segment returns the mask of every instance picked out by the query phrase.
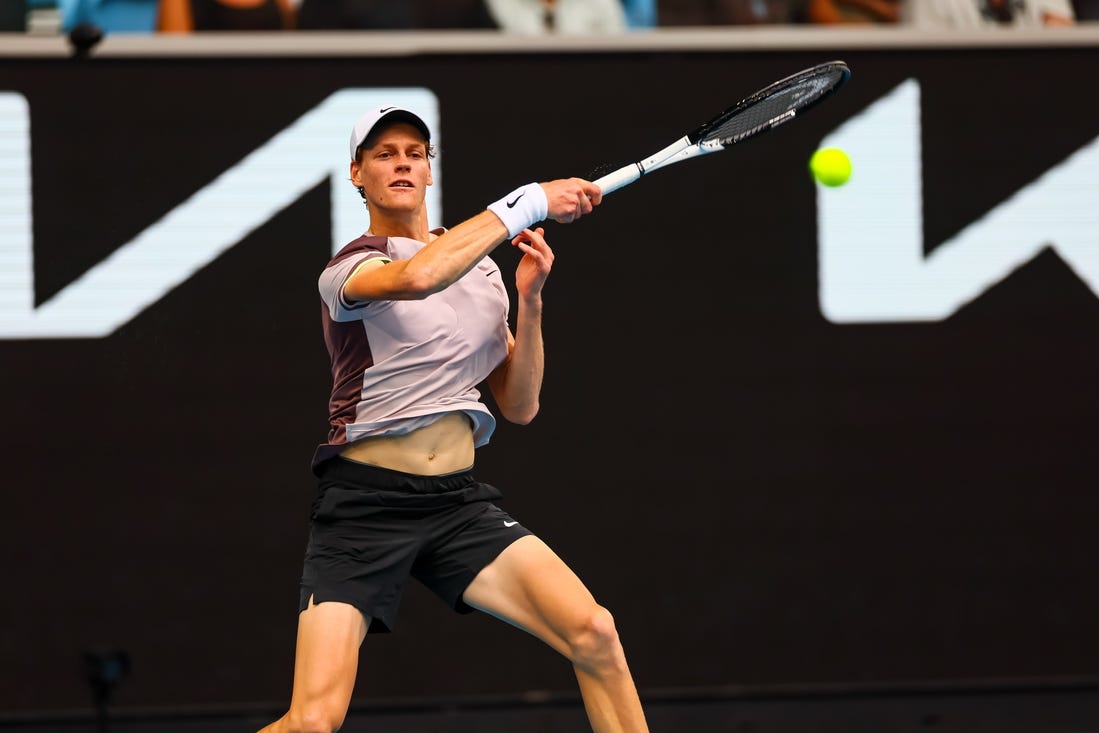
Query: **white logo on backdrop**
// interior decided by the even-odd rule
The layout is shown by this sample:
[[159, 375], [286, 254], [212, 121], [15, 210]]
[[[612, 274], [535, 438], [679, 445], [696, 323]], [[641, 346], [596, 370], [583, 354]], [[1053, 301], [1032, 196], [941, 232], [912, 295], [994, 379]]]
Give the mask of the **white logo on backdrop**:
[[[417, 109], [433, 131], [433, 143], [439, 144], [438, 101], [430, 91], [422, 88], [341, 90], [326, 99], [62, 289], [47, 301], [34, 308], [30, 127], [30, 112], [26, 99], [18, 93], [0, 93], [0, 339], [63, 338], [91, 338], [108, 336], [323, 181], [330, 180], [333, 252], [363, 232], [370, 225], [360, 197], [349, 181], [348, 141], [354, 120], [367, 109], [387, 103]], [[429, 220], [441, 220], [442, 155], [432, 161], [434, 186], [428, 189]]]
[[823, 139], [820, 147], [838, 147], [850, 154], [855, 171], [848, 183], [838, 188], [817, 187], [821, 313], [835, 323], [931, 321], [947, 318], [1047, 248], [1054, 250], [1095, 293], [1099, 294], [1099, 137], [1035, 180], [925, 256], [923, 230], [919, 84], [910, 79]]

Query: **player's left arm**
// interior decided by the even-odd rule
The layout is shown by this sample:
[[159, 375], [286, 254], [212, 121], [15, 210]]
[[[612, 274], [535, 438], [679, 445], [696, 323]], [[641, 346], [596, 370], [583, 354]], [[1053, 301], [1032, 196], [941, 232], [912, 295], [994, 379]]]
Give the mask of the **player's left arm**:
[[544, 372], [544, 346], [542, 328], [542, 289], [552, 267], [554, 255], [544, 238], [544, 230], [540, 227], [525, 230], [512, 240], [512, 244], [525, 252], [516, 271], [516, 287], [518, 294], [515, 334], [508, 328], [508, 357], [489, 375], [488, 384], [502, 416], [512, 423], [529, 424], [538, 413]]

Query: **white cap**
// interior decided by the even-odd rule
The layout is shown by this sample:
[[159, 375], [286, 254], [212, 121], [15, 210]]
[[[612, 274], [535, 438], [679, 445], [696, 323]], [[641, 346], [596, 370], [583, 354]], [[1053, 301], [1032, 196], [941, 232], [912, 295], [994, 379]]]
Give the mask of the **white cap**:
[[416, 114], [408, 109], [398, 106], [387, 105], [366, 112], [355, 122], [350, 141], [350, 156], [353, 161], [356, 156], [356, 151], [370, 134], [377, 124], [384, 119], [390, 122], [407, 122], [413, 125], [423, 134], [425, 141], [430, 142], [430, 131], [426, 123]]

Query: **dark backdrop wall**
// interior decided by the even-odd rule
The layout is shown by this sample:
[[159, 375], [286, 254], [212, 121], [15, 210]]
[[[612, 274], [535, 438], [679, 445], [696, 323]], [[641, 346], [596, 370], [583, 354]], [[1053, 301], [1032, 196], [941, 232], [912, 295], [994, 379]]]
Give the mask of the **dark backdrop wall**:
[[[1099, 135], [1094, 116], [1080, 113], [1080, 90], [1093, 87], [1094, 48], [835, 48], [799, 50], [284, 56], [0, 60], [0, 87], [25, 96], [31, 120], [35, 302], [39, 305], [334, 92], [349, 87], [424, 86], [438, 97], [445, 164], [442, 223], [453, 225], [518, 185], [623, 164], [663, 146], [704, 118], [773, 80], [825, 59], [844, 58], [855, 72], [847, 88], [805, 117], [729, 152], [668, 169], [608, 197], [596, 214], [573, 225], [546, 225], [558, 258], [545, 296], [548, 363], [542, 413], [528, 428], [503, 424], [478, 459], [478, 473], [505, 490], [505, 508], [550, 542], [615, 614], [640, 688], [830, 684], [1076, 677], [1099, 674], [1096, 453], [1099, 298], [1052, 249], [1034, 257], [950, 317], [922, 322], [835, 324], [821, 314], [816, 191], [805, 163], [822, 138], [909, 78], [922, 89], [924, 215], [927, 252]], [[330, 252], [330, 184], [319, 184], [119, 329], [99, 338], [8, 338], [0, 341], [3, 486], [0, 537], [7, 591], [0, 607], [0, 709], [58, 709], [88, 704], [79, 654], [100, 647], [125, 649], [134, 667], [114, 699], [121, 705], [189, 705], [289, 699], [298, 580], [313, 485], [308, 458], [326, 432], [327, 364], [319, 331], [316, 277]], [[419, 587], [411, 587], [395, 634], [366, 640], [356, 697], [487, 694], [573, 689], [568, 664], [520, 632], [481, 616], [456, 617]], [[1098, 249], [1099, 213], [1076, 211]], [[507, 273], [517, 260], [503, 247], [496, 256]]]

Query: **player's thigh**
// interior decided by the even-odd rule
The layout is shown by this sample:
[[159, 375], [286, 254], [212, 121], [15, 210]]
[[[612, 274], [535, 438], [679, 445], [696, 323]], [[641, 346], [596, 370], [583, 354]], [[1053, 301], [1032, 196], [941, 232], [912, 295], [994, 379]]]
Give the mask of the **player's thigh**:
[[360, 647], [365, 636], [369, 620], [354, 606], [339, 602], [326, 602], [314, 605], [310, 598], [310, 605], [299, 616], [293, 691], [291, 707], [308, 708], [322, 707], [327, 711], [346, 711], [353, 691], [357, 669]]
[[536, 536], [531, 535], [516, 540], [476, 576], [463, 595], [466, 603], [526, 630], [542, 639], [563, 654], [569, 654], [568, 640], [575, 631], [585, 629], [598, 607], [592, 595], [579, 578], [552, 549]]

